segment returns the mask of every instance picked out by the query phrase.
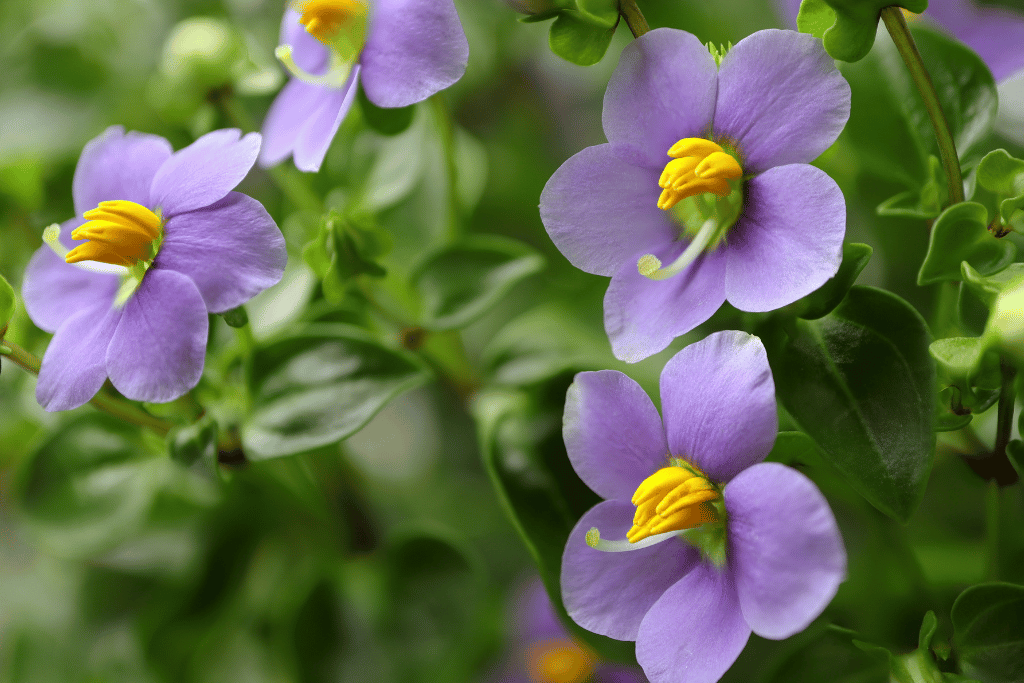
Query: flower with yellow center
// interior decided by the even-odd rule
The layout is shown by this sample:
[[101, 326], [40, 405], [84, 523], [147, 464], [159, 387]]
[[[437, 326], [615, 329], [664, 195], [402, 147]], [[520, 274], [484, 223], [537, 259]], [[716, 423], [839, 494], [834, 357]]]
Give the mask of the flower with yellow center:
[[570, 616], [584, 628], [615, 639], [636, 641], [636, 657], [652, 683], [714, 683], [741, 652], [751, 632], [773, 639], [783, 639], [805, 628], [828, 604], [845, 574], [845, 553], [837, 525], [823, 496], [803, 474], [777, 463], [762, 462], [772, 449], [778, 424], [773, 380], [764, 347], [755, 336], [724, 330], [688, 346], [668, 361], [660, 378], [662, 416], [639, 385], [617, 371], [579, 372], [567, 393], [563, 433], [569, 458], [580, 479], [605, 500], [584, 513], [567, 540], [561, 568], [562, 599]]
[[632, 42], [624, 51], [606, 90], [602, 123], [609, 143], [586, 148], [565, 162], [548, 181], [541, 196], [540, 214], [550, 238], [572, 264], [590, 273], [612, 277], [604, 302], [604, 325], [617, 358], [633, 363], [667, 347], [673, 339], [706, 321], [726, 300], [742, 311], [763, 312], [783, 307], [819, 288], [838, 271], [846, 222], [845, 200], [834, 181], [810, 163], [836, 140], [849, 115], [850, 88], [818, 40], [808, 35], [776, 30], [757, 31], [726, 51], [704, 46], [693, 35], [671, 29], [655, 29]]
[[264, 143], [259, 161], [265, 167], [274, 165], [291, 155], [300, 171], [318, 171], [330, 144], [355, 97], [360, 83], [368, 100], [378, 107], [392, 108], [408, 106], [425, 99], [459, 80], [468, 60], [468, 46], [453, 0], [294, 0], [289, 2], [281, 22], [280, 43], [275, 53], [292, 77], [273, 103], [263, 126]]
[[258, 134], [241, 135], [237, 129], [211, 132], [175, 154], [166, 139], [112, 127], [86, 145], [75, 171], [72, 193], [78, 217], [44, 230], [45, 246], [36, 252], [26, 269], [23, 291], [27, 312], [38, 327], [54, 334], [42, 361], [36, 393], [39, 403], [48, 411], [71, 409], [89, 401], [107, 379], [128, 399], [162, 403], [177, 398], [196, 385], [203, 370], [210, 314], [234, 309], [281, 278], [286, 259], [284, 240], [275, 223], [257, 201], [231, 190], [244, 178], [255, 161], [261, 140]]

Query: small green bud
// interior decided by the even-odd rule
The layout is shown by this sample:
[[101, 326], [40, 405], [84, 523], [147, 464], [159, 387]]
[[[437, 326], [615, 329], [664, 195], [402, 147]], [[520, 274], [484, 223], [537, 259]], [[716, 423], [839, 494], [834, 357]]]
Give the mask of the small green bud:
[[236, 328], [241, 328], [248, 324], [248, 317], [244, 306], [239, 306], [221, 314], [226, 324], [231, 327]]

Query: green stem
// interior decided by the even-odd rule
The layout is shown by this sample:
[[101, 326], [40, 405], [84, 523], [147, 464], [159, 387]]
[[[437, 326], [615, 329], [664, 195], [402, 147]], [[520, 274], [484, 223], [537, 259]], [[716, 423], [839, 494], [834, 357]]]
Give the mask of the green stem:
[[[149, 428], [162, 437], [167, 435], [175, 423], [151, 415], [129, 401], [111, 394], [107, 388], [101, 388], [99, 392], [88, 402], [96, 408], [128, 422]], [[40, 372], [41, 361], [31, 353], [14, 343], [4, 340], [0, 346], [0, 354], [8, 358], [24, 369], [36, 375]]]
[[[324, 213], [321, 200], [309, 187], [296, 170], [279, 164], [267, 170], [268, 175], [281, 192], [294, 206], [303, 211], [316, 214]], [[238, 101], [230, 89], [219, 89], [209, 92], [209, 99], [229, 121], [244, 132], [258, 131], [257, 126], [247, 111]]]
[[950, 129], [933, 84], [914, 41], [901, 9], [895, 5], [881, 9], [881, 17], [896, 47], [904, 61], [923, 100], [934, 130], [942, 163], [947, 179], [950, 204], [964, 202], [963, 183], [957, 152]]
[[625, 21], [635, 39], [650, 31], [650, 27], [641, 11], [634, 0], [620, 0], [620, 14], [625, 20]]
[[1014, 381], [1016, 373], [1014, 366], [1000, 358], [1001, 382], [1000, 394], [998, 402], [997, 425], [996, 439], [992, 456], [1000, 461], [1007, 460], [1006, 447], [1009, 442], [1012, 429], [1015, 400], [1015, 388]]
[[458, 165], [456, 155], [456, 145], [455, 128], [450, 113], [440, 93], [431, 97], [431, 101], [440, 135], [446, 168], [448, 204], [448, 236], [450, 241], [454, 241], [461, 233], [461, 226], [462, 212], [458, 188]]

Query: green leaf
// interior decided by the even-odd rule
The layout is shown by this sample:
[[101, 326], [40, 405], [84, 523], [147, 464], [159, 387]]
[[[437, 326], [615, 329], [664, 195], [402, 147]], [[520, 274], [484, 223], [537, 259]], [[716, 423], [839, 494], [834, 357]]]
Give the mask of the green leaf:
[[800, 4], [797, 20], [797, 27], [800, 32], [807, 33], [817, 38], [822, 39], [826, 31], [835, 23], [836, 15], [834, 10], [823, 0], [805, 0]]
[[366, 95], [364, 89], [360, 83], [357, 96], [364, 120], [369, 127], [382, 134], [390, 136], [402, 133], [411, 125], [415, 112], [415, 105], [396, 108], [382, 108], [370, 101]]
[[589, 66], [598, 63], [604, 55], [615, 31], [615, 25], [608, 27], [586, 21], [580, 12], [567, 10], [560, 13], [552, 24], [549, 35], [549, 46], [554, 53], [566, 60], [581, 66]]
[[210, 459], [214, 458], [217, 453], [218, 426], [215, 420], [208, 416], [192, 424], [177, 428], [168, 435], [168, 444], [171, 457], [178, 462], [187, 467], [204, 457]]
[[2, 275], [0, 275], [0, 339], [3, 335], [10, 320], [14, 315], [16, 304], [16, 299], [14, 291], [12, 287]]
[[913, 307], [889, 292], [855, 285], [841, 305], [826, 317], [814, 322], [796, 321], [794, 338], [780, 344], [771, 339], [766, 343], [780, 401], [801, 427], [814, 440], [850, 485], [880, 510], [897, 519], [906, 520], [919, 503], [932, 462], [934, 438], [932, 430], [935, 370], [927, 349], [930, 341], [927, 326]]
[[820, 318], [826, 315], [838, 306], [844, 298], [870, 259], [872, 252], [872, 248], [866, 244], [854, 243], [845, 243], [843, 247], [843, 258], [838, 272], [817, 290], [806, 297], [795, 305], [802, 307], [802, 311], [798, 313], [799, 317], [810, 320]]
[[1012, 242], [994, 237], [988, 230], [988, 213], [983, 205], [973, 202], [964, 202], [952, 206], [945, 210], [934, 223], [930, 236], [928, 252], [918, 274], [918, 285], [925, 285], [961, 278], [961, 263], [966, 262], [981, 275], [991, 275], [1001, 270], [1011, 263], [1016, 254], [1016, 247]]
[[954, 643], [963, 673], [988, 683], [1018, 683], [1024, 679], [1024, 586], [996, 582], [972, 586], [962, 592], [953, 604], [951, 615], [954, 631]]
[[411, 278], [414, 286], [422, 295], [422, 326], [435, 330], [445, 330], [463, 327], [484, 314], [518, 283], [524, 278], [541, 270], [545, 264], [543, 258], [527, 245], [509, 238], [489, 235], [475, 235], [443, 248], [430, 256], [416, 268]]
[[[823, 38], [824, 46], [829, 55], [836, 59], [848, 62], [855, 62], [865, 57], [873, 45], [878, 25], [881, 10], [892, 3], [888, 0], [824, 0], [834, 12], [835, 17], [833, 25], [824, 32]], [[927, 0], [906, 0], [900, 5], [915, 13], [921, 13], [927, 8]], [[824, 15], [819, 9], [815, 14], [820, 17]]]
[[1003, 149], [990, 151], [979, 163], [977, 171], [977, 183], [996, 195], [999, 202], [999, 214], [1004, 225], [1009, 225], [1015, 218], [1014, 214], [1024, 206], [1024, 160], [1016, 159]]
[[226, 324], [231, 327], [236, 328], [241, 328], [248, 324], [248, 316], [243, 304], [221, 314]]
[[321, 280], [325, 298], [333, 304], [340, 304], [347, 294], [349, 284], [358, 275], [368, 275], [372, 277], [384, 277], [387, 271], [376, 261], [390, 250], [391, 242], [387, 234], [376, 225], [344, 214], [334, 209], [322, 218], [320, 227], [315, 237], [303, 247], [303, 258]]
[[590, 23], [607, 28], [613, 28], [619, 20], [619, 4], [618, 0], [576, 0], [576, 4], [582, 17]]
[[563, 622], [574, 635], [587, 643], [605, 657], [621, 661], [633, 661], [633, 643], [614, 640], [591, 633], [579, 627], [567, 617], [561, 598], [560, 571], [562, 554], [570, 532], [582, 514], [600, 500], [581, 482], [569, 463], [561, 432], [561, 415], [569, 377], [556, 381], [539, 394], [551, 397], [547, 406], [539, 402], [535, 395], [522, 391], [490, 390], [480, 395], [473, 408], [484, 466], [507, 515], [536, 563], [553, 604]]
[[941, 213], [943, 207], [948, 201], [948, 188], [940, 159], [933, 155], [928, 155], [926, 166], [927, 175], [919, 189], [906, 191], [893, 196], [879, 204], [876, 209], [877, 215], [931, 220]]
[[277, 342], [259, 350], [254, 356], [254, 411], [241, 430], [246, 454], [253, 461], [293, 454], [337, 442], [359, 430], [388, 402], [396, 396], [429, 380], [429, 373], [409, 355], [383, 347], [360, 329], [340, 324], [310, 325], [302, 334]]
[[19, 506], [39, 538], [50, 551], [62, 556], [88, 557], [109, 550], [141, 533], [160, 496], [172, 496], [176, 513], [186, 515], [215, 501], [216, 495], [207, 481], [189, 474], [168, 458], [148, 453], [137, 429], [105, 414], [87, 413], [69, 421], [42, 443], [20, 467], [16, 489]]
[[814, 625], [792, 639], [799, 642], [799, 646], [780, 660], [763, 679], [764, 683], [793, 683], [799, 681], [827, 681], [831, 683], [889, 683], [889, 667], [887, 661], [881, 661], [875, 656], [870, 655], [854, 645], [849, 635], [834, 628], [824, 628], [818, 625]]

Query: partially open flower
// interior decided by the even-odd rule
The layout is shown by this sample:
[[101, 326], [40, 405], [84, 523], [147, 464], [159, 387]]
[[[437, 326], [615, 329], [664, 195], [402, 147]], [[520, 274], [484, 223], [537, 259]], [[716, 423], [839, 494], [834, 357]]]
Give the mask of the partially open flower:
[[179, 397], [197, 384], [203, 369], [208, 331], [208, 315], [233, 309], [281, 279], [287, 257], [282, 233], [258, 201], [231, 190], [246, 176], [258, 153], [261, 136], [230, 129], [211, 132], [175, 154], [164, 137], [125, 131], [116, 125], [86, 144], [75, 171], [73, 193], [77, 217], [45, 230], [46, 245], [37, 251], [26, 269], [23, 291], [27, 312], [37, 327], [55, 334], [43, 358], [36, 394], [41, 406], [50, 411], [72, 409], [90, 400], [108, 377], [121, 393], [134, 400], [165, 402]]
[[661, 376], [662, 417], [638, 384], [617, 370], [579, 373], [567, 394], [563, 433], [569, 458], [582, 480], [606, 500], [589, 510], [572, 530], [563, 555], [561, 582], [564, 602], [569, 615], [584, 628], [619, 640], [635, 640], [637, 659], [653, 683], [711, 683], [718, 680], [742, 650], [752, 632], [769, 639], [784, 639], [806, 628], [829, 603], [845, 575], [846, 555], [836, 522], [824, 497], [806, 476], [779, 463], [762, 463], [775, 442], [777, 423], [774, 385], [764, 348], [755, 336], [726, 330], [685, 348], [668, 361]]
[[659, 28], [638, 38], [625, 49], [604, 97], [603, 126], [609, 143], [584, 149], [564, 163], [549, 180], [541, 196], [540, 211], [546, 229], [559, 250], [581, 270], [613, 278], [605, 298], [605, 326], [616, 357], [633, 363], [665, 348], [675, 338], [707, 320], [725, 300], [744, 311], [769, 311], [790, 303], [819, 287], [839, 269], [846, 218], [844, 195], [832, 179], [809, 163], [830, 146], [845, 125], [850, 110], [850, 89], [816, 38], [788, 31], [757, 31], [722, 55], [714, 55], [689, 32]]
[[292, 0], [284, 13], [277, 55], [292, 77], [272, 104], [263, 127], [264, 144], [259, 159], [261, 166], [272, 166], [292, 155], [296, 167], [305, 171], [317, 171], [356, 94], [360, 81], [368, 99], [377, 106], [389, 108], [403, 107], [421, 101], [456, 82], [464, 73], [468, 59], [468, 44], [452, 0]]

